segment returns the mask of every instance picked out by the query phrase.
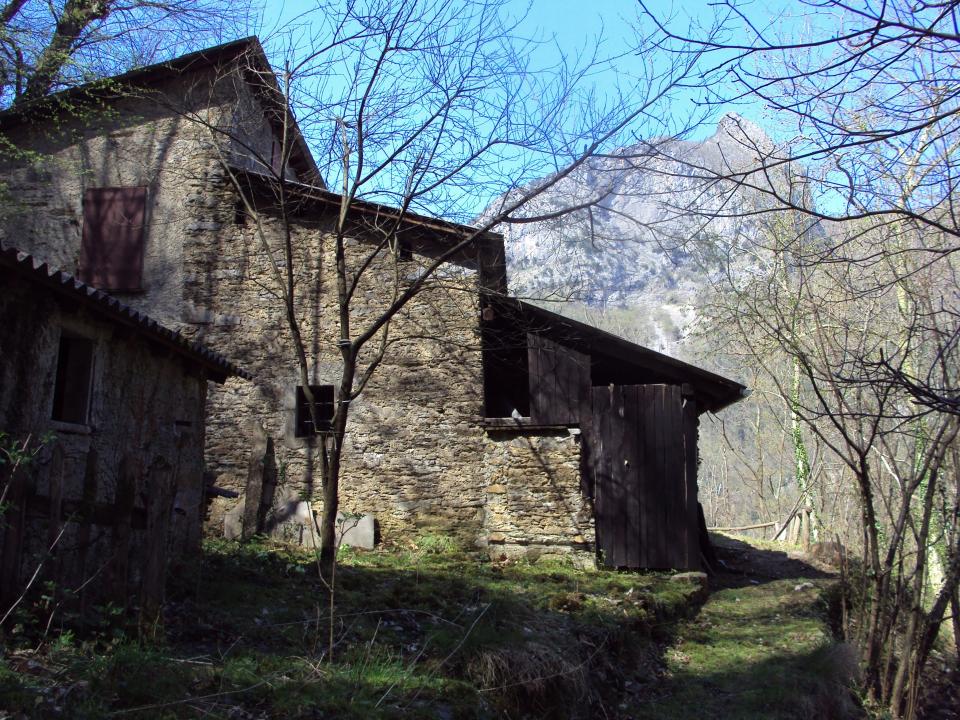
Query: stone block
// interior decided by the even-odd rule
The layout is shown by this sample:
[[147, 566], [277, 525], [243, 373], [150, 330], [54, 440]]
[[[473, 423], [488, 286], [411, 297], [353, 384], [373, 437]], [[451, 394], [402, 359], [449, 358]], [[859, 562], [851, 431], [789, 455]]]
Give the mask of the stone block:
[[181, 315], [182, 322], [193, 324], [209, 324], [213, 322], [215, 318], [215, 313], [206, 308], [198, 307], [192, 304], [187, 304], [182, 308]]
[[244, 502], [241, 500], [229, 511], [224, 514], [224, 538], [230, 540], [237, 540], [242, 537], [243, 531]]
[[373, 516], [368, 514], [359, 516], [353, 515], [348, 516], [338, 512], [336, 532], [338, 540], [338, 546], [343, 545], [365, 549], [373, 549], [375, 544], [375, 525]]
[[692, 571], [692, 572], [677, 573], [671, 577], [671, 581], [681, 583], [690, 584], [696, 588], [692, 598], [698, 602], [705, 602], [709, 593], [709, 583], [707, 574], [703, 572]]
[[809, 552], [810, 556], [817, 560], [826, 564], [839, 567], [843, 560], [845, 549], [842, 544], [832, 541], [815, 543], [811, 546]]

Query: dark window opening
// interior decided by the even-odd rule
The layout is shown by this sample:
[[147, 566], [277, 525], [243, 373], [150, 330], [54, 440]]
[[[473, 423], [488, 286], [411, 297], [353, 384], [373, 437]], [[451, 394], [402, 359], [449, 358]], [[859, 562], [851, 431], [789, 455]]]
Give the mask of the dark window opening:
[[496, 418], [517, 417], [529, 417], [530, 411], [527, 334], [522, 324], [503, 316], [502, 311], [486, 304], [481, 314], [481, 327], [483, 354], [484, 413], [486, 417]]
[[410, 242], [405, 240], [398, 240], [397, 245], [397, 260], [401, 262], [408, 262], [413, 260], [413, 251]]
[[248, 215], [245, 204], [242, 200], [238, 200], [234, 209], [234, 225], [243, 226], [247, 224]]
[[85, 191], [83, 201], [83, 214], [84, 218], [79, 268], [79, 276], [82, 281], [97, 288], [110, 291], [128, 292], [141, 291], [144, 248], [144, 230], [146, 206], [146, 187], [115, 187], [111, 188], [90, 188]]
[[54, 392], [52, 419], [61, 422], [77, 424], [86, 424], [88, 420], [92, 381], [94, 341], [88, 339], [64, 334], [60, 337]]
[[335, 397], [333, 385], [311, 385], [310, 388], [313, 393], [317, 419], [317, 424], [315, 428], [312, 419], [308, 402], [302, 386], [296, 386], [296, 422], [295, 437], [305, 437], [330, 430], [335, 407]]

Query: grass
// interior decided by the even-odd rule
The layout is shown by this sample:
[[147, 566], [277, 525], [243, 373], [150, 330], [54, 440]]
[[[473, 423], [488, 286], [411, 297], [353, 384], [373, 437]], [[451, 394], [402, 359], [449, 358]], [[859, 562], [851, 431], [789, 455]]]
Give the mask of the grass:
[[[696, 716], [708, 720], [712, 718], [830, 720], [863, 716], [850, 691], [857, 668], [854, 650], [835, 641], [830, 628], [830, 601], [836, 582], [831, 578], [816, 579], [791, 577], [782, 579], [737, 577], [726, 579], [738, 585], [714, 591], [698, 615], [680, 624], [672, 644], [663, 656], [663, 681], [655, 692], [641, 699], [630, 713], [631, 717], [669, 720]], [[771, 550], [782, 554], [782, 549], [758, 542], [753, 549], [759, 557]]]
[[0, 708], [9, 713], [42, 717], [401, 718], [590, 717], [616, 704], [624, 683], [651, 674], [660, 640], [666, 639], [679, 618], [692, 613], [689, 585], [669, 581], [669, 575], [581, 571], [562, 563], [488, 563], [464, 554], [450, 538], [429, 536], [407, 549], [341, 553], [333, 630], [335, 644], [332, 663], [329, 656], [326, 593], [316, 577], [313, 555], [281, 546], [210, 541], [206, 544], [201, 583], [173, 589], [165, 615], [165, 640], [159, 644], [139, 644], [115, 628], [84, 637], [66, 635], [41, 641], [29, 632], [9, 635], [0, 668]]
[[[562, 562], [485, 562], [462, 551], [453, 539], [433, 533], [404, 549], [341, 552], [333, 627], [333, 659], [328, 652], [329, 608], [310, 553], [266, 543], [206, 542], [201, 582], [171, 589], [161, 644], [138, 644], [113, 623], [86, 637], [65, 632], [45, 639], [27, 631], [7, 635], [0, 663], [0, 717], [141, 718], [477, 718], [799, 718], [847, 718], [858, 714], [845, 687], [854, 667], [850, 653], [831, 639], [825, 597], [832, 579], [734, 580], [743, 585], [715, 590], [701, 609], [691, 584], [671, 580], [669, 574], [579, 570]], [[754, 548], [769, 566], [774, 552]]]

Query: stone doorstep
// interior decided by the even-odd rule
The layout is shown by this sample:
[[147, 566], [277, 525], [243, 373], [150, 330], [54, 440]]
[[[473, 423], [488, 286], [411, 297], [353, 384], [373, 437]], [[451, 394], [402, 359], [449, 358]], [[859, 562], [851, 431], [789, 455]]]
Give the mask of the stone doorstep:
[[580, 570], [596, 570], [598, 566], [596, 558], [591, 549], [587, 548], [580, 548], [568, 545], [554, 545], [535, 543], [524, 544], [518, 543], [507, 543], [486, 546], [486, 554], [494, 561], [500, 561], [505, 559], [517, 561], [537, 562], [541, 560], [554, 559], [569, 562], [576, 568]]
[[575, 552], [582, 551], [593, 551], [593, 544], [587, 541], [583, 535], [577, 535], [559, 538], [554, 537], [534, 536], [527, 537], [509, 536], [502, 532], [493, 531], [487, 534], [486, 544], [490, 546], [514, 546], [518, 547], [537, 546], [565, 549]]

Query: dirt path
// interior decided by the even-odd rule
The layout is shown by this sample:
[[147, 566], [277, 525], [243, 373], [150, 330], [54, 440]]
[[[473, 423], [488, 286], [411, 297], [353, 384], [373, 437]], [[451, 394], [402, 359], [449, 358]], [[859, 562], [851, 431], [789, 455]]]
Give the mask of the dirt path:
[[835, 642], [830, 628], [827, 597], [836, 584], [836, 577], [800, 555], [754, 547], [738, 540], [720, 537], [715, 539], [723, 571], [711, 579], [711, 595], [696, 617], [682, 624], [664, 648], [659, 680], [631, 715], [640, 718], [706, 718], [741, 719], [801, 718], [805, 720], [856, 717], [858, 709], [843, 686], [855, 666], [848, 648]]

